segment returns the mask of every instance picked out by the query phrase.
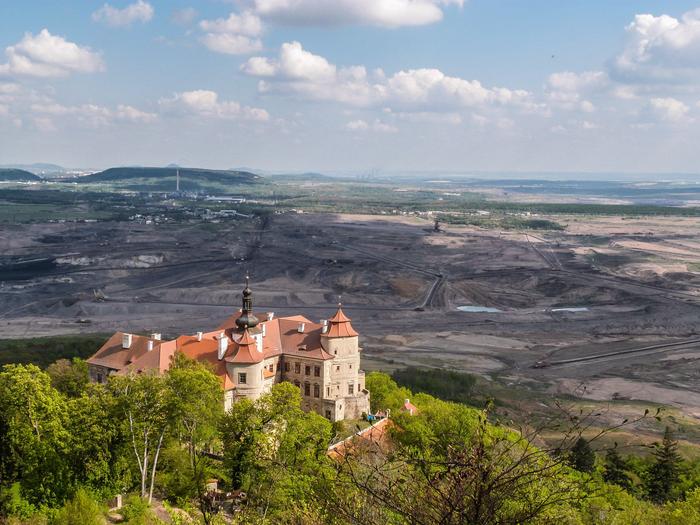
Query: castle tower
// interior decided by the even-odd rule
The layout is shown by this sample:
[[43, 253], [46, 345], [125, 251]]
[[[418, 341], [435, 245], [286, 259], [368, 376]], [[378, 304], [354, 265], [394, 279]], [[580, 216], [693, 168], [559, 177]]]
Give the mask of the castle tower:
[[369, 412], [369, 398], [365, 388], [365, 374], [360, 369], [360, 358], [359, 335], [351, 325], [351, 319], [344, 314], [340, 303], [336, 312], [328, 321], [327, 326], [321, 336], [321, 345], [326, 352], [334, 357], [328, 364], [329, 368], [330, 387], [331, 397], [336, 398], [335, 414], [337, 419], [352, 418], [359, 418], [361, 414]]
[[253, 313], [253, 296], [252, 291], [249, 286], [249, 277], [247, 274], [245, 280], [246, 284], [242, 294], [242, 304], [241, 315], [236, 319], [235, 323], [239, 331], [256, 327], [259, 323], [259, 321]]

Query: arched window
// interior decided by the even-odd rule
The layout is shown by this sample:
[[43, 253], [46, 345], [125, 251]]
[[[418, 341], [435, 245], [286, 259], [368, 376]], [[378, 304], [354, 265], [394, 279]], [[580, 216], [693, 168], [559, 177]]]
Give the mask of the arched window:
[[310, 396], [310, 390], [311, 386], [309, 382], [305, 382], [304, 385], [304, 395], [306, 396]]

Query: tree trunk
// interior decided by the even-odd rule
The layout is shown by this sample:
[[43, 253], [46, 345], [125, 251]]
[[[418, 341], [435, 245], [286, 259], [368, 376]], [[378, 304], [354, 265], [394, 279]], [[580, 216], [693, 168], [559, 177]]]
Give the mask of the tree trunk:
[[151, 503], [153, 494], [155, 477], [158, 459], [165, 431], [163, 431], [160, 436], [156, 450], [153, 462], [149, 494], [148, 497], [149, 504]]

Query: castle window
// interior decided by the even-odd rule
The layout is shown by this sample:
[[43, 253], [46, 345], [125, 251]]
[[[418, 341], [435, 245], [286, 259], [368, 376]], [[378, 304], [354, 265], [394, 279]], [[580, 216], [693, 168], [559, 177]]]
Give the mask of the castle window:
[[99, 383], [103, 383], [103, 374], [99, 373], [97, 375], [97, 382]]
[[270, 364], [269, 366], [269, 370], [270, 372], [274, 372], [274, 364]]
[[352, 383], [348, 385], [348, 393], [349, 395], [353, 395], [354, 393], [354, 383], [353, 385]]
[[305, 381], [304, 388], [304, 395], [306, 396], [310, 396], [310, 383], [306, 382]]
[[330, 386], [328, 386], [327, 389], [327, 397], [330, 397]]
[[298, 362], [296, 362], [295, 365], [295, 373], [299, 374], [301, 370], [301, 364]]
[[330, 410], [326, 410], [325, 413], [325, 417], [330, 420], [331, 418], [331, 412]]
[[320, 377], [320, 366], [315, 366], [314, 369], [314, 376], [316, 377]]
[[352, 364], [349, 364], [349, 368], [352, 369]]
[[336, 368], [337, 371], [340, 371], [340, 366], [339, 364]]
[[320, 396], [320, 388], [319, 384], [314, 384], [314, 397], [319, 398]]
[[285, 361], [284, 366], [284, 370], [285, 372], [289, 372], [290, 370], [290, 363], [286, 363]]
[[299, 388], [301, 387], [299, 386], [301, 386], [299, 381], [297, 380], [295, 380], [294, 383], [295, 386]]
[[305, 368], [305, 375], [311, 375], [311, 369], [310, 365], [306, 365]]
[[239, 373], [238, 376], [238, 383], [241, 384], [246, 384], [247, 380], [247, 374], [245, 373]]

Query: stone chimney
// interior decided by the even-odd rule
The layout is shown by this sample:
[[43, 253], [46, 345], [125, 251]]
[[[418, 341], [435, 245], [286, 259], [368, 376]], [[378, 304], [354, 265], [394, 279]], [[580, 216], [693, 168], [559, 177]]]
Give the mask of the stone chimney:
[[305, 323], [301, 322], [298, 326], [298, 332], [300, 333], [304, 333], [305, 329]]
[[147, 351], [152, 351], [154, 347], [154, 342], [153, 340], [149, 340], [147, 344]]
[[202, 341], [203, 336], [203, 332], [199, 331], [198, 331], [196, 335], [197, 342], [198, 341]]
[[124, 333], [122, 339], [122, 348], [124, 349], [128, 349], [132, 346], [133, 335], [128, 333]]
[[161, 339], [161, 333], [152, 333], [151, 335], [151, 339], [157, 340], [160, 341]]
[[218, 360], [222, 360], [224, 357], [228, 347], [228, 339], [223, 332], [218, 336]]

